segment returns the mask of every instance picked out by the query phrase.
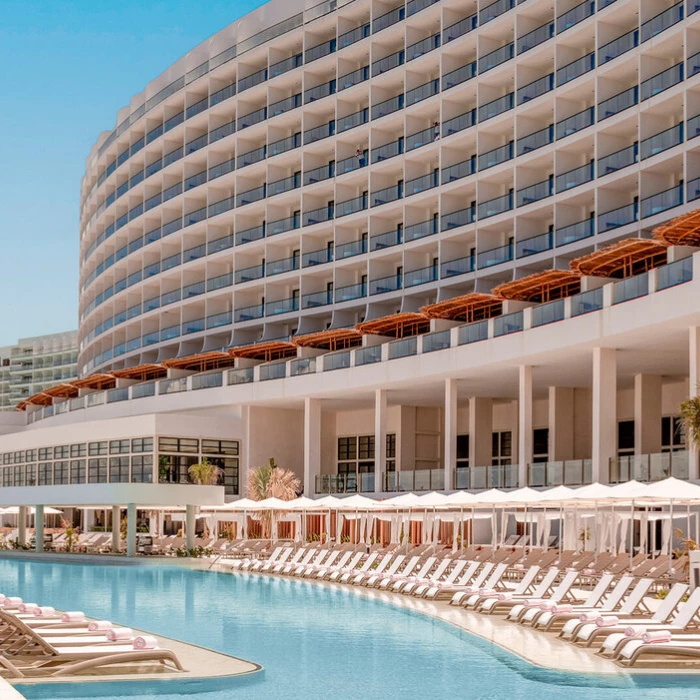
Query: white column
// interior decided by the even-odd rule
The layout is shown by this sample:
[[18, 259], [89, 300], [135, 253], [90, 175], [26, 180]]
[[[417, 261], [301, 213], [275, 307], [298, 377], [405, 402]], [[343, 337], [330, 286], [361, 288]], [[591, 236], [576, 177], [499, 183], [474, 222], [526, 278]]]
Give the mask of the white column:
[[251, 417], [251, 407], [247, 405], [242, 407], [242, 411], [243, 429], [244, 433], [241, 448], [241, 454], [239, 472], [239, 490], [238, 497], [247, 497], [247, 488], [248, 472], [252, 465], [250, 465]]
[[112, 552], [116, 554], [120, 552], [121, 528], [121, 507], [115, 504], [112, 508]]
[[[691, 327], [689, 330], [689, 397], [696, 397], [700, 392], [700, 327]], [[700, 451], [697, 445], [689, 445], [689, 479], [696, 480], [700, 478]]]
[[533, 397], [532, 366], [521, 365], [519, 369], [519, 391], [518, 414], [518, 457], [519, 463], [518, 484], [521, 488], [527, 486], [528, 465], [533, 461]]
[[188, 550], [195, 549], [196, 521], [196, 510], [194, 505], [186, 505], [186, 515], [185, 526], [186, 546]]
[[[375, 389], [375, 453], [374, 476], [374, 493], [381, 493], [383, 489], [383, 480], [386, 469], [386, 440], [387, 430], [386, 426], [388, 406], [387, 395], [387, 391], [382, 389]], [[399, 464], [396, 469], [400, 468]]]
[[444, 488], [450, 490], [454, 488], [455, 484], [456, 454], [457, 444], [457, 422], [458, 400], [457, 380], [447, 378], [445, 382], [444, 413]]
[[136, 505], [132, 503], [127, 505], [127, 526], [126, 549], [126, 553], [128, 557], [132, 557], [136, 556], [136, 546], [137, 514]]
[[612, 348], [593, 348], [593, 355], [592, 424], [592, 464], [593, 480], [602, 483], [607, 483], [609, 479], [609, 467], [610, 459], [616, 457], [617, 445], [617, 381], [616, 350]]
[[573, 388], [551, 386], [548, 391], [549, 461], [565, 461], [574, 459], [574, 413], [575, 397]]
[[662, 412], [661, 399], [662, 386], [661, 377], [657, 375], [636, 374], [634, 380], [634, 409], [635, 431], [635, 456], [660, 453], [662, 440], [661, 429]]
[[315, 490], [315, 477], [320, 474], [321, 452], [321, 407], [320, 400], [306, 397], [304, 403], [304, 496], [312, 497]]
[[27, 535], [27, 506], [20, 506], [18, 516], [18, 539], [20, 545], [25, 545], [27, 540], [26, 533]]
[[37, 505], [35, 508], [35, 548], [36, 552], [42, 552], [44, 549], [44, 505]]

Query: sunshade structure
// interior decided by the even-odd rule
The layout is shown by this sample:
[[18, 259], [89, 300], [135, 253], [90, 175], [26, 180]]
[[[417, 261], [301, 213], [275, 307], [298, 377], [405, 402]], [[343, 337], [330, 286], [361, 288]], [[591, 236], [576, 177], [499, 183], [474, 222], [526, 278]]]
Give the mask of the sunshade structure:
[[79, 390], [74, 383], [63, 383], [44, 389], [42, 393], [47, 396], [54, 398], [61, 398], [66, 399], [78, 397]]
[[692, 211], [675, 218], [669, 222], [658, 227], [653, 232], [654, 238], [668, 245], [678, 245], [700, 247], [700, 209], [696, 209]]
[[116, 384], [116, 377], [112, 374], [97, 373], [85, 378], [72, 381], [71, 384], [77, 388], [81, 388], [97, 390], [104, 390], [114, 388]]
[[296, 356], [297, 352], [296, 346], [290, 342], [286, 341], [269, 341], [260, 343], [228, 349], [228, 353], [233, 357], [269, 361]]
[[362, 342], [362, 333], [353, 328], [340, 328], [321, 331], [293, 338], [292, 340], [293, 344], [299, 347], [308, 347], [332, 351], [346, 349], [359, 346]]
[[185, 357], [168, 359], [162, 362], [163, 367], [196, 372], [200, 372], [233, 366], [235, 363], [235, 358], [228, 353], [217, 351], [210, 351]]
[[422, 307], [420, 310], [422, 314], [429, 318], [459, 321], [469, 323], [497, 316], [502, 313], [502, 299], [492, 294], [476, 293], [471, 293]]
[[413, 312], [405, 312], [382, 317], [357, 324], [356, 329], [362, 334], [376, 335], [399, 338], [409, 337], [428, 332], [430, 328], [430, 322], [428, 318], [422, 314]]
[[601, 249], [580, 258], [574, 260], [569, 264], [572, 270], [582, 275], [612, 278], [626, 278], [650, 270], [667, 262], [667, 245], [656, 240], [636, 238], [631, 238]]
[[503, 299], [543, 303], [571, 296], [579, 293], [581, 289], [581, 277], [579, 273], [566, 270], [548, 270], [530, 275], [526, 277], [499, 285], [493, 289], [493, 293]]
[[152, 364], [144, 364], [118, 370], [112, 370], [111, 373], [114, 377], [119, 378], [142, 381], [164, 378], [167, 374], [167, 369], [165, 365]]

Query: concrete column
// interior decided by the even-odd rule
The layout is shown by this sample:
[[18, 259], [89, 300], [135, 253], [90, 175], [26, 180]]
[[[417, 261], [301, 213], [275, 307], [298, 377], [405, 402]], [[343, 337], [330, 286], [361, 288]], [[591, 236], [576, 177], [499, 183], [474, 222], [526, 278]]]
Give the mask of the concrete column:
[[187, 505], [186, 508], [185, 533], [186, 539], [186, 546], [188, 550], [194, 549], [195, 545], [196, 525], [196, 509], [194, 505]]
[[593, 480], [602, 483], [607, 483], [609, 479], [609, 467], [610, 459], [616, 457], [617, 445], [617, 381], [616, 350], [612, 348], [593, 348], [593, 355], [592, 424], [592, 466]]
[[120, 552], [121, 526], [121, 507], [116, 505], [112, 507], [112, 552], [116, 554]]
[[127, 505], [127, 526], [126, 549], [126, 553], [128, 557], [132, 557], [136, 556], [136, 544], [137, 514], [136, 505], [132, 503]]
[[662, 410], [661, 399], [662, 384], [660, 376], [654, 375], [636, 374], [634, 380], [634, 409], [635, 431], [635, 455], [644, 455], [660, 453], [662, 440], [661, 429]]
[[388, 407], [387, 394], [386, 390], [380, 389], [375, 389], [375, 454], [374, 477], [374, 493], [381, 493], [383, 489], [383, 476], [386, 470], [386, 443], [387, 427], [386, 429]]
[[445, 379], [444, 411], [444, 489], [453, 489], [455, 484], [456, 455], [457, 443], [457, 418], [458, 402], [457, 379]]
[[18, 539], [20, 545], [25, 545], [27, 540], [26, 533], [27, 535], [27, 506], [20, 506], [18, 516]]
[[528, 466], [533, 460], [533, 397], [532, 366], [521, 365], [519, 369], [519, 391], [518, 414], [518, 458], [519, 462], [518, 481], [519, 488], [527, 486], [528, 476]]
[[44, 505], [37, 505], [35, 508], [35, 548], [36, 552], [42, 552], [44, 549]]
[[[700, 392], [700, 327], [691, 327], [689, 330], [689, 397], [696, 397]], [[698, 445], [690, 444], [688, 448], [689, 450], [689, 479], [696, 480], [700, 478], [700, 450]]]
[[548, 394], [549, 459], [549, 461], [566, 461], [574, 458], [574, 389], [566, 387], [549, 387]]
[[306, 397], [304, 401], [304, 496], [312, 497], [315, 490], [315, 477], [320, 474], [321, 450], [321, 407], [320, 400]]
[[239, 497], [243, 497], [247, 496], [247, 488], [248, 472], [251, 467], [250, 463], [251, 417], [251, 407], [247, 405], [242, 407], [243, 430], [244, 432], [241, 448], [241, 452], [239, 472]]
[[472, 397], [469, 400], [469, 468], [490, 466], [492, 461], [493, 406], [492, 398]]

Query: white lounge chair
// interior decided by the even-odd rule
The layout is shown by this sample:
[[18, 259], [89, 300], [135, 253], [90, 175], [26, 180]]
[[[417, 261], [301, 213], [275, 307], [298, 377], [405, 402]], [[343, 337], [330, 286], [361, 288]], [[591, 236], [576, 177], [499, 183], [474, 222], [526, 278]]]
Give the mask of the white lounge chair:
[[483, 566], [473, 582], [469, 585], [462, 586], [460, 591], [455, 592], [449, 604], [452, 605], [458, 605], [470, 595], [481, 587], [491, 573], [495, 565], [491, 562], [486, 562]]

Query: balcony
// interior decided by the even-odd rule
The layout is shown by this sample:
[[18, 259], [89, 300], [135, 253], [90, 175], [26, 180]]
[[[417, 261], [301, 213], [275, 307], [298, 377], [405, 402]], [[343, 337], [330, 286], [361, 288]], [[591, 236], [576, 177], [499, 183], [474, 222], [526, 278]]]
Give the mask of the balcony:
[[443, 43], [447, 43], [472, 31], [478, 26], [478, 16], [474, 14], [449, 26], [443, 30]]
[[595, 221], [592, 217], [576, 223], [561, 227], [556, 230], [556, 246], [558, 247], [572, 243], [595, 235]]
[[331, 120], [330, 122], [304, 131], [303, 141], [305, 145], [307, 145], [332, 136], [335, 134], [335, 121]]
[[311, 357], [307, 358], [299, 358], [295, 359], [290, 362], [290, 376], [300, 376], [310, 374], [315, 374], [317, 365], [315, 357]]
[[483, 122], [495, 117], [509, 110], [513, 109], [514, 103], [514, 94], [512, 92], [479, 107], [478, 114], [479, 122]]
[[409, 180], [405, 181], [405, 196], [412, 196], [439, 186], [439, 170], [434, 170], [434, 171], [425, 175]]
[[265, 316], [268, 317], [298, 311], [299, 309], [299, 299], [297, 295], [289, 298], [273, 301], [269, 301], [266, 303]]
[[476, 219], [476, 206], [474, 205], [467, 208], [443, 215], [441, 219], [441, 231], [444, 231], [474, 223]]
[[423, 491], [444, 490], [445, 486], [444, 479], [444, 469], [402, 470], [398, 471], [391, 471], [383, 474], [383, 490], [386, 492], [412, 492]]
[[580, 460], [570, 460], [534, 463], [528, 465], [528, 487], [550, 487], [562, 485], [569, 486], [580, 486], [592, 483], [592, 459], [582, 459]]
[[494, 337], [499, 337], [513, 333], [522, 331], [524, 327], [523, 311], [519, 311], [510, 314], [499, 316], [494, 319]]
[[514, 54], [514, 44], [512, 42], [483, 56], [478, 59], [478, 71], [480, 75], [513, 58]]
[[361, 125], [367, 123], [369, 119], [369, 108], [364, 108], [342, 118], [338, 118], [336, 124], [338, 134], [343, 132]]
[[476, 172], [476, 156], [473, 156], [465, 161], [443, 168], [441, 175], [441, 184], [446, 184], [471, 175]]
[[640, 455], [629, 455], [610, 459], [609, 466], [609, 483], [622, 483], [633, 479], [642, 482], [650, 482], [659, 481], [669, 477], [685, 480], [689, 479], [689, 462], [687, 450], [678, 450], [680, 451]]
[[268, 117], [270, 118], [274, 117], [301, 106], [302, 102], [302, 98], [301, 94], [297, 93], [281, 100], [270, 104], [268, 110]]
[[513, 195], [512, 192], [478, 204], [478, 219], [483, 220], [503, 213], [512, 210], [513, 206]]
[[402, 289], [402, 275], [397, 273], [396, 274], [376, 279], [370, 281], [369, 291], [370, 295], [376, 295], [396, 291]]
[[602, 177], [609, 174], [636, 163], [637, 162], [639, 150], [638, 143], [635, 143], [630, 146], [598, 159], [598, 177]]
[[556, 136], [557, 140], [564, 138], [585, 128], [592, 125], [595, 119], [595, 109], [591, 107], [569, 117], [559, 121], [556, 125]]
[[333, 302], [333, 291], [329, 289], [318, 292], [305, 294], [302, 297], [302, 309], [316, 308], [332, 304]]
[[335, 219], [353, 214], [367, 209], [368, 198], [366, 192], [358, 197], [346, 201], [338, 202], [335, 206]]
[[638, 275], [624, 279], [614, 283], [613, 288], [613, 304], [623, 303], [640, 297], [645, 296], [649, 293], [649, 280], [648, 273], [643, 273]]
[[315, 494], [342, 494], [363, 492], [364, 493], [370, 493], [374, 492], [374, 473], [369, 472], [365, 473], [355, 473], [332, 475], [319, 475], [315, 477]]
[[402, 93], [394, 97], [372, 106], [371, 111], [371, 118], [375, 120], [393, 113], [404, 108], [404, 94]]
[[684, 187], [682, 184], [642, 199], [641, 204], [641, 217], [646, 218], [683, 204], [684, 192]]
[[310, 267], [334, 261], [333, 260], [333, 247], [327, 247], [320, 249], [304, 253], [302, 257], [302, 268]]
[[440, 47], [441, 43], [441, 37], [439, 33], [435, 34], [408, 46], [406, 50], [407, 61], [412, 61], [427, 53]]
[[403, 237], [405, 242], [408, 242], [416, 240], [432, 235], [437, 234], [439, 229], [437, 216], [434, 217], [425, 221], [407, 226], [404, 228]]
[[303, 217], [303, 225], [308, 226], [327, 221], [332, 220], [334, 216], [334, 204], [330, 202], [325, 206], [312, 211], [304, 212]]
[[454, 488], [459, 489], [481, 490], [490, 488], [509, 489], [518, 487], [518, 465], [496, 465], [494, 466], [459, 467], [455, 470], [455, 481]]
[[381, 356], [382, 354], [380, 345], [373, 345], [375, 346], [370, 346], [359, 348], [355, 351], [355, 367], [359, 366], [376, 363], [381, 361]]
[[336, 80], [331, 80], [327, 82], [304, 90], [304, 105], [312, 102], [334, 94], [336, 93]]
[[560, 299], [554, 301], [535, 306], [532, 311], [532, 328], [537, 327], [564, 320], [565, 316], [565, 304], [564, 299]]
[[355, 241], [337, 245], [335, 248], [335, 258], [337, 261], [363, 254], [367, 252], [367, 238], [362, 238]]
[[639, 212], [639, 207], [637, 202], [632, 203], [604, 213], [598, 216], [598, 231], [601, 232], [624, 226], [637, 221]]
[[317, 183], [334, 177], [335, 173], [335, 163], [332, 161], [327, 165], [304, 172], [304, 186]]
[[513, 260], [513, 244], [510, 243], [505, 245], [489, 250], [478, 253], [477, 258], [477, 268], [479, 270], [501, 264]]
[[556, 82], [557, 86], [561, 86], [595, 69], [595, 53], [592, 52], [560, 68], [556, 72]]
[[669, 288], [689, 281], [693, 279], [693, 257], [688, 257], [658, 268], [657, 287], [657, 291]]
[[603, 291], [602, 287], [578, 294], [571, 297], [571, 303], [572, 307], [571, 312], [572, 317], [583, 315], [602, 309], [604, 304]]
[[480, 172], [512, 159], [513, 157], [513, 143], [512, 141], [502, 146], [479, 155], [478, 158], [478, 169]]
[[243, 322], [261, 318], [264, 316], [264, 304], [259, 304], [242, 308], [234, 310], [234, 322]]
[[275, 363], [264, 364], [259, 366], [259, 377], [260, 381], [266, 381], [274, 379], [286, 378], [286, 362], [277, 362]]
[[381, 59], [374, 61], [371, 66], [371, 73], [372, 77], [375, 77], [394, 68], [404, 64], [405, 58], [405, 52], [401, 50]]
[[249, 282], [264, 277], [265, 273], [265, 267], [263, 263], [239, 270], [235, 272], [235, 283], [238, 284]]
[[517, 142], [517, 156], [526, 154], [538, 149], [546, 145], [553, 143], [554, 139], [554, 127], [551, 125], [538, 131], [518, 139]]
[[595, 13], [595, 4], [594, 0], [585, 0], [579, 4], [556, 18], [556, 28], [557, 34], [563, 32], [582, 21], [586, 19]]
[[404, 190], [402, 181], [395, 185], [375, 192], [371, 194], [371, 208], [402, 199]]
[[554, 74], [550, 73], [518, 89], [517, 94], [517, 104], [520, 105], [538, 97], [554, 89]]
[[363, 82], [369, 79], [369, 66], [365, 66], [339, 77], [337, 83], [339, 92], [340, 91], [347, 89]]
[[641, 41], [644, 42], [648, 40], [677, 23], [683, 20], [684, 16], [684, 7], [683, 2], [678, 2], [677, 4], [661, 12], [641, 25]]
[[519, 259], [550, 250], [553, 248], [553, 232], [549, 232], [535, 236], [516, 242], [516, 257]]
[[641, 99], [645, 100], [657, 95], [684, 80], [684, 65], [682, 62], [642, 82], [640, 86]]
[[406, 271], [403, 278], [404, 288], [407, 288], [435, 281], [438, 279], [438, 269], [437, 265], [432, 265], [415, 270]]
[[651, 157], [683, 143], [684, 139], [684, 125], [681, 123], [641, 141], [640, 146], [641, 160]]
[[471, 127], [476, 124], [477, 113], [475, 107], [467, 112], [442, 123], [442, 132], [443, 138]]
[[598, 104], [598, 120], [600, 121], [615, 115], [637, 104], [639, 100], [639, 87], [636, 85], [610, 98], [603, 101]]
[[557, 193], [566, 191], [579, 186], [593, 180], [595, 177], [594, 164], [591, 162], [584, 165], [564, 173], [557, 175], [555, 179]]
[[268, 277], [292, 271], [299, 270], [299, 255], [267, 262], [266, 276]]
[[254, 367], [248, 367], [246, 368], [241, 368], [229, 370], [227, 374], [227, 386], [236, 385], [254, 382]]
[[403, 242], [403, 232], [401, 228], [384, 233], [372, 236], [370, 240], [370, 250], [373, 251], [395, 246]]
[[363, 298], [367, 296], [367, 286], [365, 282], [355, 284], [336, 288], [333, 293], [334, 297], [334, 301], [336, 304]]
[[524, 35], [517, 40], [517, 53], [521, 54], [541, 44], [554, 36], [554, 22], [549, 22]]
[[451, 333], [449, 329], [448, 330], [440, 331], [423, 335], [422, 350], [423, 354], [445, 349], [451, 347]]
[[458, 345], [465, 345], [488, 339], [488, 320], [483, 320], [468, 324], [459, 328], [458, 335]]
[[403, 153], [404, 151], [404, 138], [402, 137], [395, 141], [376, 148], [373, 148], [371, 152], [371, 160], [372, 164], [394, 157]]
[[517, 207], [525, 206], [532, 203], [539, 201], [548, 197], [552, 196], [553, 192], [554, 179], [552, 175], [548, 179], [524, 188], [518, 190], [516, 194]]
[[444, 74], [442, 80], [442, 90], [447, 90], [465, 82], [475, 77], [477, 72], [477, 65], [475, 61], [474, 61], [457, 69]]
[[445, 262], [441, 264], [441, 278], [443, 279], [469, 273], [475, 271], [475, 256], [472, 255]]
[[347, 350], [327, 354], [323, 356], [323, 371], [331, 371], [348, 368], [351, 366], [351, 352]]

